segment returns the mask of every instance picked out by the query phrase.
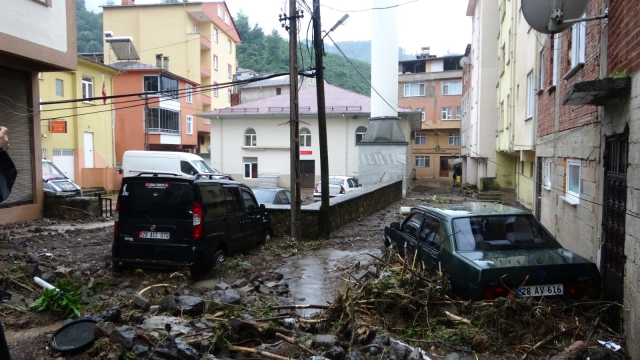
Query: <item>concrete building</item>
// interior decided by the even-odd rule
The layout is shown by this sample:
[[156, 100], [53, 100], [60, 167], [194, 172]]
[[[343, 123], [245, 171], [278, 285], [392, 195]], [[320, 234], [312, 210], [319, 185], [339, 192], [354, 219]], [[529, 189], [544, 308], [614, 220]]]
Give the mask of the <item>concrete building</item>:
[[[283, 75], [281, 76], [272, 78], [243, 85], [238, 87], [238, 90], [240, 98], [240, 103], [244, 103], [290, 93], [290, 86], [289, 75]], [[316, 79], [311, 77], [302, 76], [298, 76], [298, 84], [300, 90], [310, 87], [315, 87]], [[250, 77], [248, 76], [238, 77], [238, 80], [245, 80], [254, 77], [259, 77], [266, 76], [266, 74], [262, 74], [252, 73], [256, 75]]]
[[498, 10], [499, 17], [498, 38], [498, 50], [496, 54], [500, 65], [497, 99], [499, 118], [496, 149], [497, 153], [496, 183], [503, 190], [515, 190], [519, 202], [530, 209], [534, 207], [534, 184], [536, 101], [536, 94], [540, 87], [540, 78], [538, 69], [539, 49], [538, 35], [524, 19], [521, 9], [521, 0], [501, 1]]
[[460, 154], [460, 122], [462, 114], [462, 67], [459, 62], [463, 55], [439, 57], [429, 54], [429, 48], [423, 48], [423, 52], [414, 60], [400, 61], [398, 67], [399, 76], [398, 99], [399, 106], [416, 110], [420, 112], [422, 125], [420, 130], [415, 132], [412, 137], [413, 147], [412, 157], [410, 161], [416, 178], [452, 177], [452, 169], [447, 160], [458, 158]]
[[4, 202], [0, 203], [0, 224], [36, 219], [40, 217], [43, 203], [41, 156], [41, 130], [40, 123], [38, 74], [43, 72], [75, 70], [77, 63], [77, 54], [75, 8], [75, 1], [71, 0], [49, 0], [17, 1], [2, 0], [0, 15], [0, 104], [0, 125], [9, 128], [10, 147], [9, 152], [17, 168], [18, 175], [11, 194]]
[[[256, 186], [261, 173], [279, 173], [279, 186], [288, 188], [290, 183], [289, 127], [285, 124], [289, 121], [289, 95], [284, 94], [198, 115], [211, 122], [212, 142], [212, 165], [224, 173], [231, 174], [234, 178], [251, 186]], [[329, 143], [329, 171], [331, 175], [341, 175], [358, 176], [359, 156], [359, 146], [367, 130], [371, 108], [371, 98], [330, 85], [325, 85], [327, 121], [327, 136]], [[299, 91], [300, 127], [300, 149], [301, 187], [306, 188], [313, 188], [316, 182], [320, 181], [320, 171], [316, 88], [310, 87]], [[417, 113], [409, 111], [402, 111], [400, 125], [407, 138], [410, 132], [410, 117], [416, 117]]]
[[608, 325], [624, 332], [628, 351], [632, 359], [640, 357], [640, 281], [638, 261], [640, 254], [640, 242], [638, 238], [640, 204], [637, 200], [639, 195], [640, 179], [637, 175], [640, 168], [638, 137], [640, 133], [640, 46], [640, 26], [630, 19], [640, 19], [640, 10], [635, 2], [626, 0], [592, 0], [588, 5], [586, 16], [602, 15], [608, 7], [609, 19], [577, 23], [570, 29], [551, 37], [544, 37], [541, 57], [543, 62], [543, 91], [538, 94], [538, 118], [536, 150], [539, 172], [537, 193], [540, 203], [536, 208], [536, 214], [564, 246], [596, 262], [602, 271], [604, 298], [622, 302], [622, 324], [615, 315], [603, 319]]
[[[50, 160], [71, 179], [82, 188], [103, 187], [109, 191], [120, 187], [119, 178], [115, 169], [113, 125], [114, 114], [112, 102], [100, 100], [87, 100], [79, 103], [52, 105], [43, 105], [40, 126], [42, 137], [42, 157]], [[46, 102], [93, 98], [102, 96], [103, 86], [106, 95], [113, 95], [113, 78], [121, 72], [115, 68], [93, 61], [78, 57], [76, 71], [42, 73], [38, 80], [41, 100]]]
[[[110, 64], [115, 68], [122, 70], [123, 74], [117, 76], [114, 80], [115, 95], [144, 93], [144, 84], [147, 83], [147, 89], [150, 93], [160, 91], [160, 94], [149, 94], [149, 128], [148, 135], [149, 150], [156, 151], [181, 151], [197, 153], [204, 144], [204, 137], [196, 132], [195, 127], [197, 110], [195, 106], [196, 98], [194, 89], [196, 83], [172, 73], [162, 68], [133, 61], [128, 61]], [[132, 99], [128, 97], [114, 99], [115, 113], [115, 157], [118, 164], [122, 162], [124, 152], [130, 150], [144, 150], [146, 141], [145, 134], [146, 127], [144, 102], [136, 98], [136, 102], [131, 103]]]
[[463, 95], [463, 114], [461, 124], [461, 138], [463, 162], [463, 183], [472, 184], [483, 190], [485, 181], [491, 182], [496, 176], [496, 132], [498, 128], [498, 120], [496, 84], [499, 78], [499, 65], [495, 58], [498, 51], [497, 32], [496, 28], [499, 21], [498, 2], [486, 0], [470, 0], [467, 9], [467, 16], [472, 17], [472, 41], [469, 53], [469, 64], [466, 70], [467, 80], [463, 80], [463, 88], [467, 89]]
[[[182, 78], [202, 86], [221, 84], [219, 88], [210, 88], [194, 91], [194, 102], [192, 106], [196, 108], [196, 113], [208, 112], [230, 106], [232, 89], [223, 85], [233, 80], [237, 68], [236, 47], [242, 42], [225, 2], [196, 2], [186, 1], [174, 4], [135, 4], [135, 0], [122, 0], [122, 5], [103, 6], [103, 30], [113, 37], [131, 37], [133, 44], [138, 51], [140, 62], [146, 64], [156, 64], [156, 57], [169, 58], [171, 66], [168, 70]], [[195, 119], [194, 128], [201, 140], [199, 144], [201, 153], [206, 153], [209, 142], [210, 126], [205, 119]], [[112, 63], [117, 60], [109, 45], [105, 38], [105, 62]]]

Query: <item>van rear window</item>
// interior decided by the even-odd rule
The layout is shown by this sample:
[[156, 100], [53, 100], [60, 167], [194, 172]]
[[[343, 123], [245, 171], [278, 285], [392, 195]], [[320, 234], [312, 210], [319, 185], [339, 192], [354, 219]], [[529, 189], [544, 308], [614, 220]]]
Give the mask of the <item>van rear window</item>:
[[194, 199], [191, 185], [183, 183], [161, 182], [132, 182], [124, 185], [119, 196], [120, 206], [119, 212], [121, 217], [146, 216], [153, 219], [183, 219], [185, 220], [193, 218], [191, 213]]

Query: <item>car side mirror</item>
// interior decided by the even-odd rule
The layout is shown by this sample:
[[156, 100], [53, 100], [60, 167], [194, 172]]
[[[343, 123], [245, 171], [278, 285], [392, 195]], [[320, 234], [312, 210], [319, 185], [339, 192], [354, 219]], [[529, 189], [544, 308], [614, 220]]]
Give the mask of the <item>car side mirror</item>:
[[264, 204], [260, 204], [259, 207], [260, 212], [265, 215], [266, 215], [266, 208]]
[[400, 228], [400, 223], [398, 222], [393, 222], [390, 224], [390, 228], [398, 230], [400, 230], [401, 226]]

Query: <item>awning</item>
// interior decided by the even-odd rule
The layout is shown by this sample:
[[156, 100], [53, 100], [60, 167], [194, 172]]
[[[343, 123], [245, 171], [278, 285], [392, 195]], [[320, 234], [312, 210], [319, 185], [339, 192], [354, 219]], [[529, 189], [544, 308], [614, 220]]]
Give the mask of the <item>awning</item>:
[[615, 99], [619, 99], [627, 96], [630, 90], [631, 84], [630, 76], [622, 78], [607, 78], [589, 81], [579, 82], [573, 85], [568, 90], [562, 105], [594, 105], [603, 106]]

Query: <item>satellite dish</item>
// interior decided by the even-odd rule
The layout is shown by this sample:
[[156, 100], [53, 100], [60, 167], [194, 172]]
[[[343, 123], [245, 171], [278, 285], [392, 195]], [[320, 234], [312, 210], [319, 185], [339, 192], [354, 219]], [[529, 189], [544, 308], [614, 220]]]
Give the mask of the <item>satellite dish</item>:
[[551, 0], [547, 1], [533, 0], [522, 0], [522, 11], [525, 19], [532, 28], [541, 33], [550, 34], [564, 31], [573, 25], [573, 23], [563, 23], [563, 21], [580, 18], [584, 13], [588, 4], [589, 0]]
[[208, 153], [211, 153], [211, 145], [207, 145], [207, 147], [206, 148]]
[[468, 66], [470, 61], [468, 57], [464, 56], [465, 57], [461, 57], [459, 62], [460, 66], [464, 68]]

